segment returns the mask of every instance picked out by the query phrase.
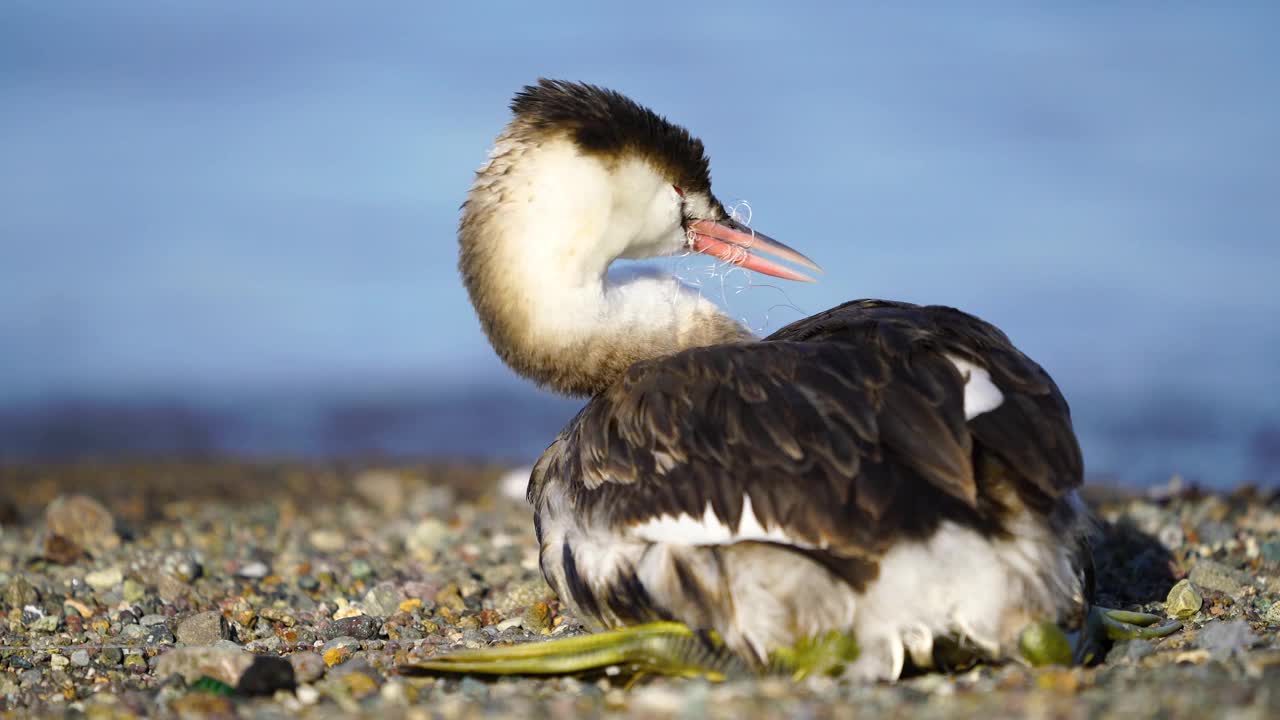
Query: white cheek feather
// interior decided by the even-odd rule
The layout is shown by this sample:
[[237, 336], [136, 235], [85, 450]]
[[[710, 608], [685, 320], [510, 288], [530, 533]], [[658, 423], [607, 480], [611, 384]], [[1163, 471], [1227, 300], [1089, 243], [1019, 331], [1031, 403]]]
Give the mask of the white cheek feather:
[[744, 496], [739, 526], [736, 532], [719, 519], [709, 502], [701, 518], [682, 513], [677, 516], [663, 515], [632, 527], [630, 533], [635, 537], [649, 542], [688, 545], [724, 545], [747, 541], [765, 541], [812, 549], [813, 545], [797, 541], [789, 536], [779, 527], [766, 529], [755, 513], [749, 496]]
[[992, 380], [988, 371], [965, 360], [952, 356], [946, 356], [966, 380], [964, 400], [964, 408], [966, 419], [970, 420], [981, 414], [995, 409], [1003, 403], [1004, 397], [1002, 393]]

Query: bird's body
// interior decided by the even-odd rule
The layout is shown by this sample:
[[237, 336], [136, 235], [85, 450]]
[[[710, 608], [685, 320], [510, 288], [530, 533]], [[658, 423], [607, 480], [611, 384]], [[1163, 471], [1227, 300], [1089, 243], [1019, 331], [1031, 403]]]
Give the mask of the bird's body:
[[610, 274], [612, 260], [699, 250], [751, 270], [791, 279], [809, 278], [756, 254], [759, 250], [816, 270], [806, 257], [733, 221], [712, 194], [703, 145], [684, 130], [616, 93], [585, 85], [545, 80], [516, 96], [513, 119], [479, 173], [464, 209], [460, 233], [462, 275], [483, 326], [500, 357], [521, 374], [561, 392], [592, 396], [536, 464], [529, 485], [544, 575], [561, 600], [605, 629], [670, 620], [717, 638], [749, 666], [761, 668], [817, 637], [855, 637], [859, 651], [850, 671], [863, 679], [896, 679], [907, 662], [929, 668], [942, 644], [994, 659], [1016, 657], [1024, 629], [1045, 623], [1078, 630], [1086, 615], [1091, 587], [1087, 513], [1076, 496], [1083, 467], [1066, 402], [1049, 376], [993, 326], [955, 309], [869, 300], [847, 303], [758, 339], [694, 290], [663, 274]]
[[762, 665], [775, 650], [832, 630], [854, 632], [862, 651], [852, 671], [868, 678], [896, 678], [909, 658], [916, 667], [931, 667], [934, 637], [967, 644], [987, 658], [1012, 655], [1023, 628], [1042, 619], [1079, 628], [1088, 592], [1087, 515], [1074, 494], [1082, 468], [1066, 404], [1047, 375], [990, 325], [948, 308], [859, 300], [796, 323], [761, 341], [709, 346], [635, 364], [621, 379], [595, 397], [550, 447], [534, 470], [529, 491], [537, 520], [544, 573], [559, 597], [606, 628], [670, 619], [718, 631], [730, 648]]

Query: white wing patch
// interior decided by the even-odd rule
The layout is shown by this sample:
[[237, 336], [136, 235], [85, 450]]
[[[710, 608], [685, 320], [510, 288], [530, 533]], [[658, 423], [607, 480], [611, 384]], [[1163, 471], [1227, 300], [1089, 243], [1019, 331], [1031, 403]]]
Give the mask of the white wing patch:
[[995, 409], [1003, 403], [1005, 397], [992, 380], [988, 371], [960, 358], [948, 355], [947, 357], [957, 369], [965, 380], [964, 410], [967, 421], [981, 414]]
[[736, 533], [718, 517], [709, 502], [700, 518], [685, 513], [675, 516], [665, 514], [633, 526], [630, 531], [633, 536], [649, 542], [689, 545], [725, 545], [745, 541], [759, 541], [774, 542], [798, 547], [813, 548], [811, 544], [798, 541], [789, 536], [779, 527], [765, 528], [755, 513], [749, 496], [744, 496], [739, 526]]

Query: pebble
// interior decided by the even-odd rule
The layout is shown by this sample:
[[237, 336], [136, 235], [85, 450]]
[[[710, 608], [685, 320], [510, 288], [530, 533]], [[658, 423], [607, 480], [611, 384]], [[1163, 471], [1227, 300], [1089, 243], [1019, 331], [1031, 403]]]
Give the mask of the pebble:
[[363, 559], [357, 559], [350, 562], [349, 571], [352, 577], [358, 580], [367, 579], [373, 576], [374, 571], [369, 562]]
[[1271, 541], [1261, 545], [1260, 550], [1261, 555], [1264, 560], [1269, 563], [1275, 563], [1280, 564], [1280, 541]]
[[176, 576], [169, 573], [161, 573], [157, 582], [157, 594], [162, 601], [168, 604], [172, 604], [189, 593], [190, 589], [186, 582]]
[[1233, 525], [1225, 522], [1217, 521], [1206, 521], [1198, 526], [1197, 531], [1201, 543], [1212, 548], [1218, 548], [1236, 539], [1236, 531]]
[[1218, 621], [1207, 624], [1200, 631], [1196, 638], [1197, 646], [1208, 651], [1213, 658], [1220, 660], [1224, 660], [1238, 653], [1242, 653], [1250, 647], [1255, 639], [1252, 631], [1248, 623], [1242, 620], [1235, 620], [1226, 622]]
[[58, 615], [43, 615], [30, 624], [31, 629], [38, 632], [53, 633], [57, 631], [61, 623], [61, 619]]
[[95, 590], [100, 592], [104, 592], [113, 588], [123, 582], [123, 573], [119, 567], [111, 567], [87, 573], [84, 578], [85, 583]]
[[457, 583], [450, 583], [436, 593], [434, 599], [436, 605], [448, 608], [456, 612], [460, 612], [465, 609], [465, 605], [458, 587]]
[[1185, 620], [1195, 616], [1203, 606], [1203, 597], [1189, 579], [1184, 578], [1174, 585], [1168, 594], [1165, 604], [1166, 612], [1170, 617]]
[[87, 650], [79, 649], [71, 653], [70, 658], [70, 663], [78, 667], [85, 667], [89, 665], [91, 660], [90, 656]]
[[327, 667], [323, 658], [319, 653], [311, 652], [301, 652], [290, 655], [288, 659], [293, 666], [295, 677], [299, 683], [311, 683], [323, 677]]
[[551, 619], [551, 613], [549, 607], [546, 602], [540, 601], [529, 606], [524, 612], [522, 616], [522, 624], [525, 629], [535, 632], [543, 630], [549, 627]]
[[334, 553], [341, 551], [346, 547], [347, 541], [346, 536], [335, 530], [326, 528], [313, 531], [308, 535], [308, 542], [317, 550], [321, 552]]
[[303, 706], [308, 706], [313, 705], [317, 703], [321, 696], [319, 691], [314, 686], [308, 685], [300, 685], [294, 693]]
[[406, 548], [413, 557], [429, 561], [433, 559], [438, 551], [442, 549], [449, 535], [449, 530], [445, 524], [434, 518], [428, 518], [415, 525], [406, 538]]
[[[213, 646], [173, 648], [160, 655], [156, 663], [156, 676], [162, 679], [174, 674], [181, 675], [189, 684], [206, 675], [232, 686], [237, 684], [241, 675], [254, 662], [254, 656], [239, 650]], [[131, 658], [142, 657], [138, 655], [126, 656], [126, 667]]]
[[292, 664], [285, 658], [263, 655], [253, 656], [251, 664], [244, 670], [235, 686], [237, 694], [249, 696], [269, 696], [280, 690], [293, 690], [297, 685]]
[[244, 565], [238, 570], [237, 575], [244, 578], [255, 579], [259, 579], [265, 577], [270, 573], [270, 569], [268, 565], [261, 561], [253, 561]]
[[1280, 625], [1280, 599], [1271, 604], [1264, 616], [1264, 621], [1271, 625]]
[[204, 567], [197, 557], [187, 553], [172, 553], [166, 556], [162, 564], [162, 570], [167, 574], [184, 583], [189, 583], [202, 575]]
[[391, 583], [380, 583], [365, 594], [362, 602], [367, 612], [372, 615], [382, 617], [387, 617], [397, 612], [403, 596], [397, 588]]
[[395, 514], [403, 509], [405, 501], [404, 483], [397, 473], [373, 470], [363, 472], [355, 479], [354, 486], [357, 493], [368, 503], [388, 515]]
[[146, 594], [146, 587], [141, 583], [131, 578], [125, 580], [123, 584], [122, 596], [125, 601], [131, 603], [136, 603], [142, 600]]
[[144, 657], [139, 654], [129, 654], [124, 656], [123, 661], [123, 665], [127, 670], [134, 671], [143, 671], [147, 669], [147, 663]]
[[64, 538], [93, 553], [102, 553], [118, 547], [121, 541], [115, 531], [113, 516], [107, 508], [93, 498], [82, 495], [64, 495], [58, 497], [46, 507], [45, 522], [50, 533]]
[[65, 669], [70, 663], [69, 657], [58, 654], [52, 654], [49, 659], [51, 667], [55, 670]]
[[206, 611], [191, 616], [181, 621], [176, 628], [176, 638], [179, 643], [190, 646], [195, 645], [210, 645], [221, 639], [226, 639], [230, 637], [230, 631], [227, 623], [220, 612], [214, 611]]
[[325, 643], [321, 650], [322, 659], [327, 667], [333, 667], [347, 660], [354, 652], [360, 648], [360, 641], [353, 637], [336, 637]]
[[364, 672], [351, 672], [343, 675], [338, 680], [352, 698], [360, 700], [370, 696], [377, 692], [379, 687], [377, 681]]
[[157, 624], [147, 628], [143, 641], [150, 646], [174, 644], [175, 639], [173, 634], [165, 624]]
[[9, 608], [21, 608], [28, 605], [33, 605], [40, 601], [40, 594], [36, 587], [24, 576], [20, 574], [11, 578], [4, 588], [3, 599], [5, 606]]
[[120, 664], [123, 658], [123, 653], [119, 648], [109, 647], [101, 650], [98, 654], [95, 659], [98, 665], [105, 667], [114, 667]]
[[138, 620], [138, 624], [147, 627], [160, 624], [164, 624], [167, 620], [165, 616], [157, 614], [148, 614], [143, 616]]
[[361, 640], [366, 640], [376, 637], [383, 622], [378, 618], [367, 615], [359, 615], [333, 621], [325, 627], [320, 636], [326, 640], [332, 640], [336, 638], [349, 637]]
[[1200, 588], [1232, 595], [1238, 593], [1243, 590], [1248, 580], [1247, 576], [1240, 571], [1217, 561], [1201, 559], [1192, 568], [1188, 576], [1191, 583]]

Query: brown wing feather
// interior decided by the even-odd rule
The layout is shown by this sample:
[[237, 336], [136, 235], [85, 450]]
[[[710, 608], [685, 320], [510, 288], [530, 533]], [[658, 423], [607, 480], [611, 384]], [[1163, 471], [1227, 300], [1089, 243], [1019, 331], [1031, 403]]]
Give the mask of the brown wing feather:
[[[953, 309], [859, 300], [788, 326], [761, 342], [699, 348], [633, 366], [621, 380], [592, 400], [562, 433], [535, 470], [530, 496], [536, 504], [551, 482], [565, 490], [579, 511], [617, 528], [665, 514], [701, 516], [708, 504], [731, 527], [737, 527], [745, 494], [765, 527], [782, 527], [789, 536], [845, 557], [876, 555], [901, 535], [923, 536], [945, 518], [994, 534], [1002, 531], [1002, 520], [1019, 505], [1046, 512], [1065, 492], [1081, 483], [1082, 467], [1067, 404], [1047, 374], [989, 324]], [[946, 356], [959, 357], [987, 369], [1005, 397], [1001, 406], [966, 422], [963, 407], [964, 379]]]

